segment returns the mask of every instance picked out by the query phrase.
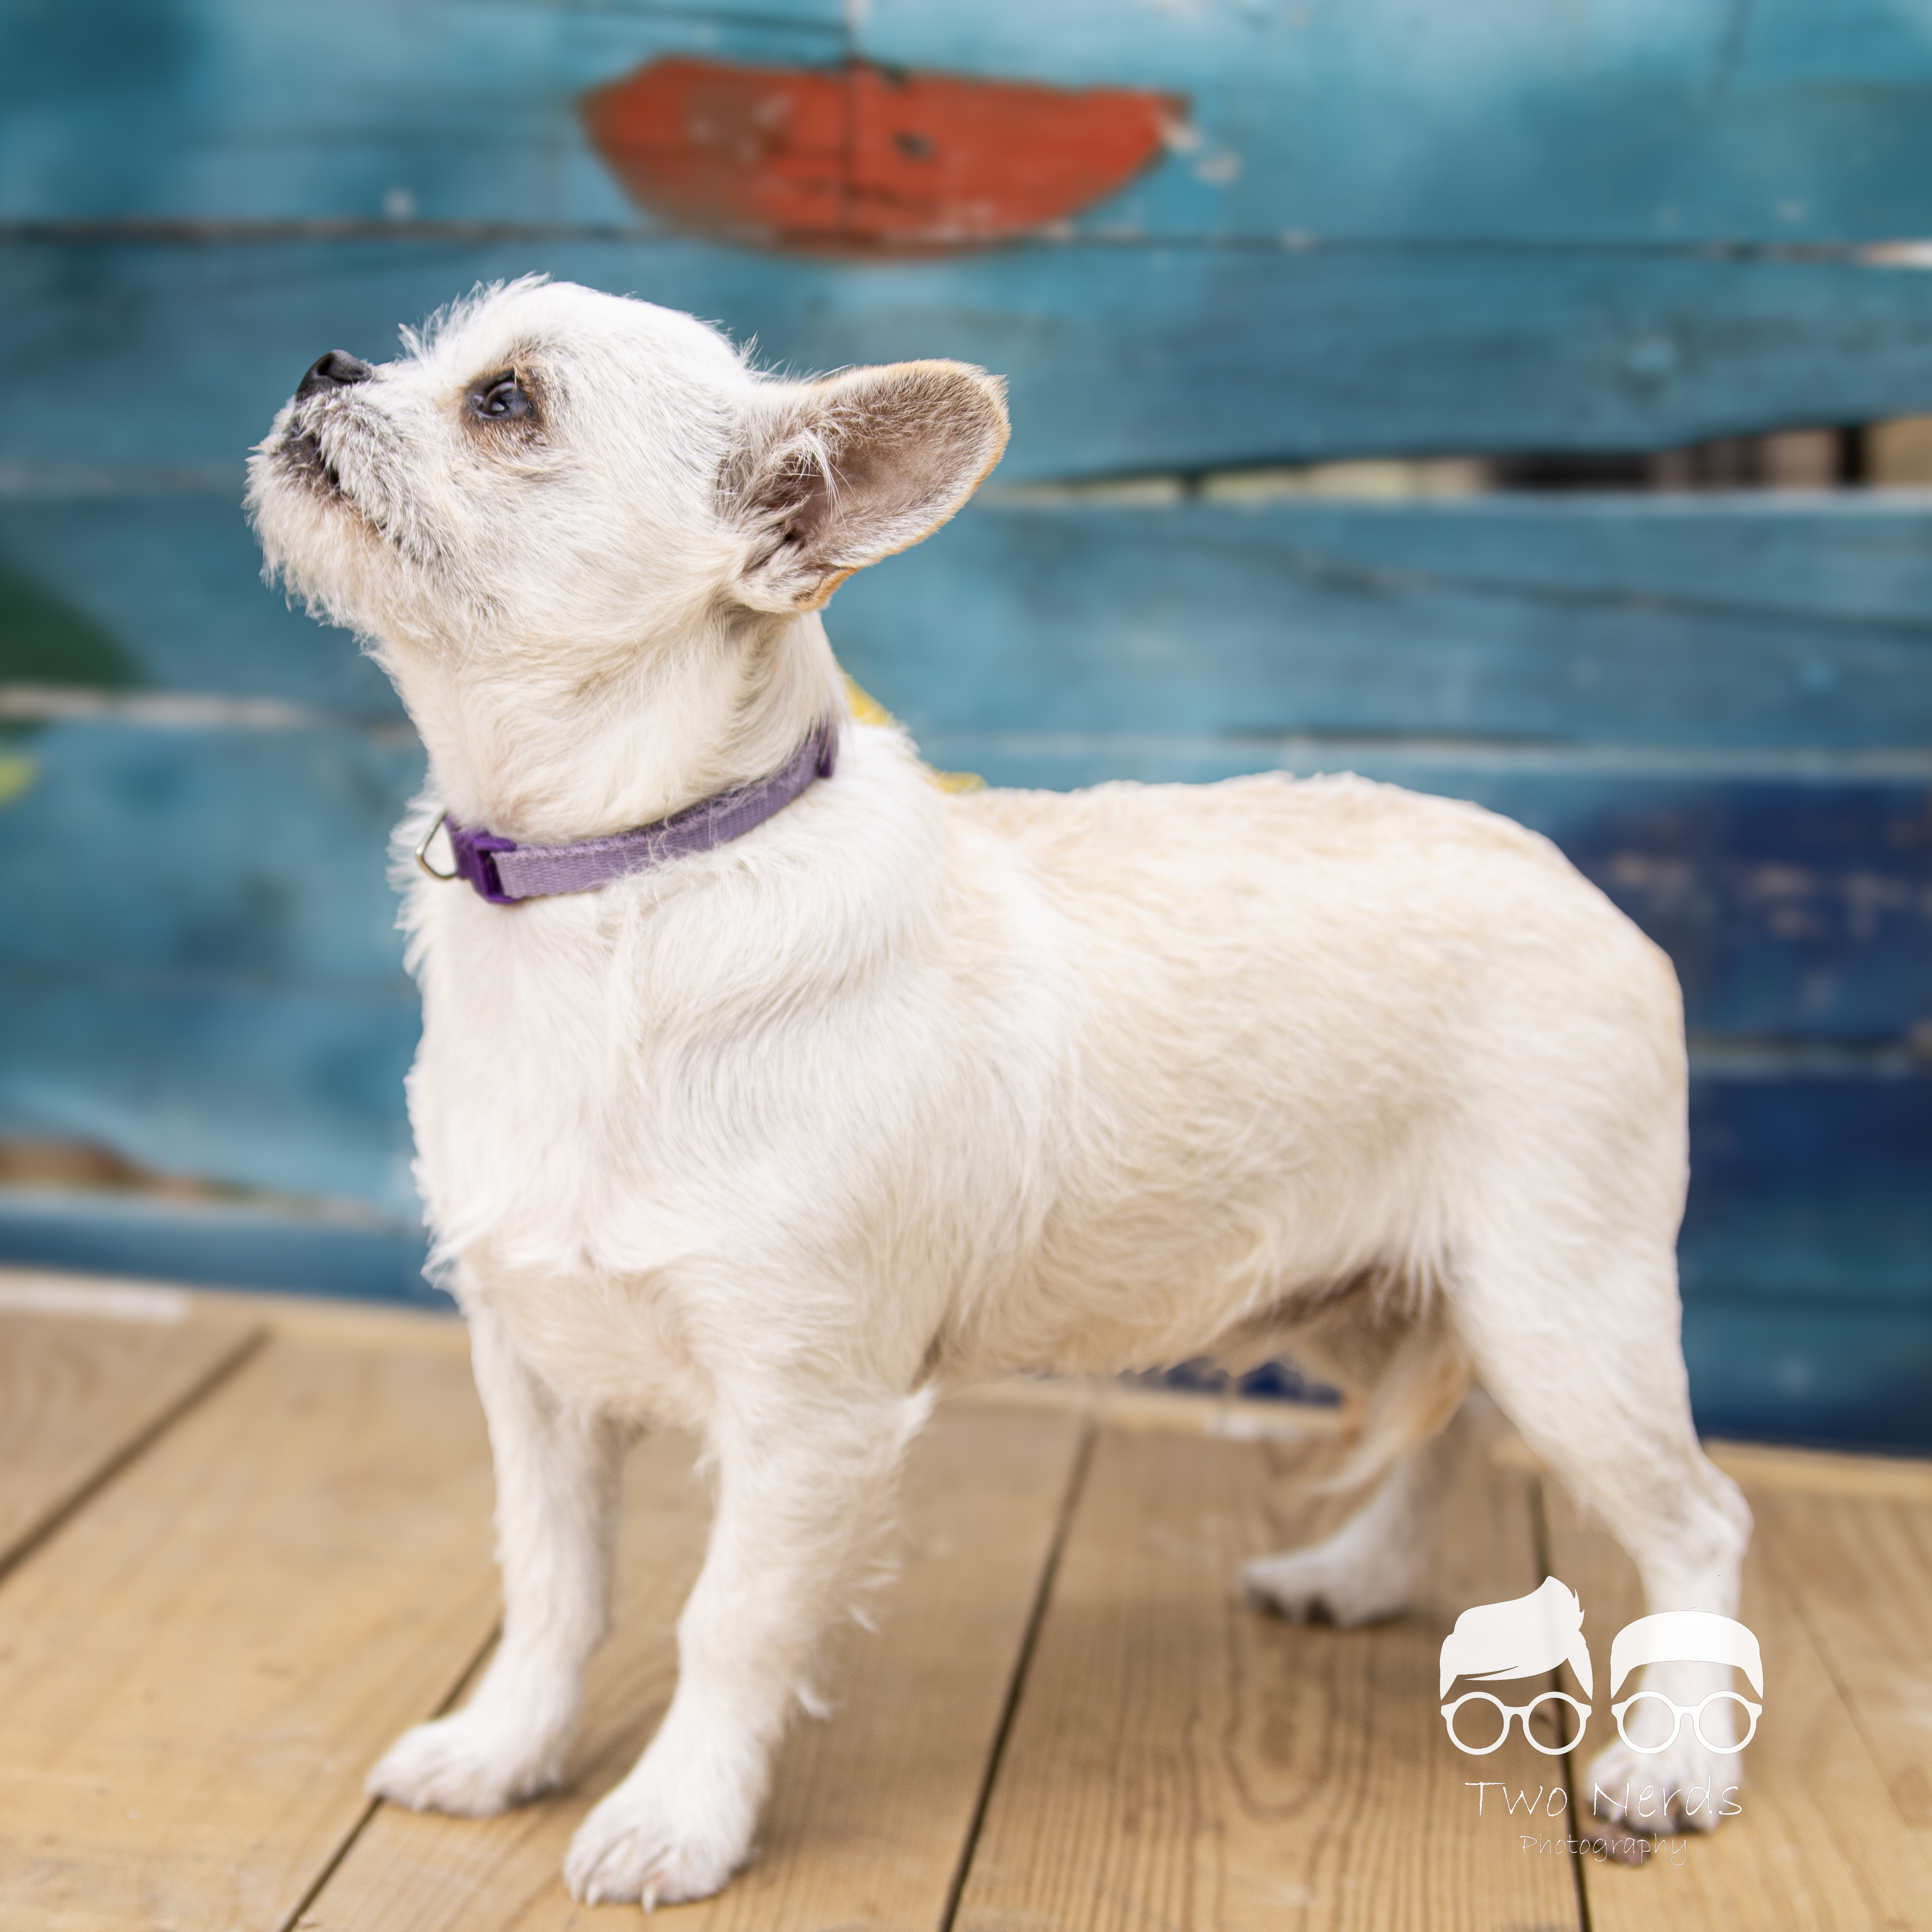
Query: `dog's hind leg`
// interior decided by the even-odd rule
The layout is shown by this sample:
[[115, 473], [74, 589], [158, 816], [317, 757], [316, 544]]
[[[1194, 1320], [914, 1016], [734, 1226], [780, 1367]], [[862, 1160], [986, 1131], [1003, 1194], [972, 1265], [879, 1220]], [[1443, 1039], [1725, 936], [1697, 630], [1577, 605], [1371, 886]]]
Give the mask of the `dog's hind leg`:
[[502, 1640], [475, 1694], [460, 1712], [406, 1732], [368, 1775], [369, 1792], [412, 1807], [478, 1816], [496, 1813], [556, 1784], [580, 1711], [584, 1666], [608, 1628], [610, 1576], [620, 1489], [623, 1433], [616, 1423], [566, 1407], [529, 1370], [496, 1315], [480, 1306], [470, 1314], [472, 1364], [491, 1438], [497, 1491], [496, 1525], [506, 1604]]
[[[1705, 1458], [1694, 1429], [1682, 1351], [1675, 1260], [1666, 1233], [1643, 1240], [1603, 1233], [1542, 1240], [1527, 1216], [1518, 1223], [1522, 1238], [1472, 1261], [1455, 1297], [1458, 1328], [1481, 1384], [1578, 1504], [1608, 1528], [1635, 1562], [1650, 1612], [1699, 1610], [1734, 1618], [1751, 1516], [1741, 1492]], [[1646, 1832], [1711, 1828], [1740, 1779], [1736, 1751], [1706, 1748], [1687, 1720], [1667, 1749], [1646, 1755], [1617, 1742], [1596, 1757], [1586, 1774], [1599, 1814]], [[1654, 1664], [1643, 1684], [1688, 1706], [1730, 1684], [1729, 1670], [1707, 1664]], [[1612, 1631], [1593, 1632], [1600, 1663]], [[1600, 1710], [1610, 1703], [1612, 1686], [1597, 1685]], [[1716, 1736], [1721, 1704], [1706, 1718], [1706, 1730]]]
[[1366, 1503], [1324, 1540], [1309, 1547], [1254, 1560], [1244, 1567], [1243, 1581], [1250, 1600], [1296, 1622], [1325, 1619], [1345, 1628], [1398, 1614], [1410, 1607], [1423, 1580], [1433, 1541], [1433, 1518], [1453, 1456], [1449, 1445], [1439, 1436], [1406, 1452], [1394, 1466]]
[[1468, 1385], [1468, 1370], [1436, 1298], [1413, 1313], [1388, 1315], [1364, 1295], [1335, 1312], [1322, 1329], [1300, 1338], [1300, 1356], [1366, 1396], [1360, 1438], [1341, 1468], [1317, 1486], [1323, 1490], [1347, 1492], [1381, 1478], [1369, 1501], [1322, 1543], [1246, 1565], [1242, 1578], [1250, 1599], [1298, 1622], [1320, 1617], [1346, 1628], [1411, 1609], [1430, 1566], [1437, 1506], [1468, 1430], [1457, 1414]]
[[721, 1888], [748, 1854], [774, 1750], [795, 1697], [809, 1700], [807, 1676], [822, 1632], [853, 1587], [896, 1484], [905, 1450], [931, 1409], [930, 1399], [764, 1378], [722, 1390], [710, 1444], [718, 1469], [717, 1507], [705, 1565], [679, 1622], [680, 1678], [660, 1730], [632, 1773], [593, 1810], [574, 1836], [564, 1868], [572, 1895], [589, 1904], [642, 1900], [647, 1907], [701, 1898]]

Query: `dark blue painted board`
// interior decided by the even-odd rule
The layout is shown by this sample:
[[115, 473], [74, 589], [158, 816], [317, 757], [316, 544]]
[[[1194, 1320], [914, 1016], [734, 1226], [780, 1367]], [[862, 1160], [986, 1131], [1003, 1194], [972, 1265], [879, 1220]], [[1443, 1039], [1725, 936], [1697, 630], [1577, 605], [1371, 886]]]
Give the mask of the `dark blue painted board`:
[[[1922, 1054], [1932, 1053], [1932, 783], [1886, 785], [1738, 782], [1719, 788], [1687, 784], [1625, 785], [1587, 812], [1548, 827], [1571, 858], [1671, 953], [1685, 988], [1688, 1018], [1694, 1031], [1880, 1043], [1910, 1040]], [[1540, 815], [1533, 806], [1515, 814], [1532, 823]], [[1932, 1196], [1932, 1148], [1924, 1177]]]
[[336, 346], [377, 358], [394, 353], [397, 329], [483, 280], [538, 270], [699, 313], [758, 340], [768, 362], [802, 369], [952, 355], [1008, 376], [1016, 427], [1003, 480], [1388, 452], [1641, 448], [1797, 422], [1862, 421], [1932, 409], [1932, 274], [1811, 260], [1674, 259], [1568, 250], [1037, 247], [948, 262], [856, 266], [766, 258], [688, 241], [574, 242], [5, 244], [0, 260], [12, 298], [0, 315], [0, 353], [20, 375], [0, 428], [0, 457], [16, 489], [111, 465], [213, 470], [223, 485], [316, 354]]
[[987, 0], [971, 7], [887, 0], [850, 14], [829, 4], [612, 7], [334, 0], [326, 36], [300, 0], [96, 0], [90, 7], [20, 6], [0, 31], [0, 68], [10, 83], [0, 123], [0, 216], [376, 217], [398, 202], [424, 220], [638, 222], [581, 137], [574, 104], [581, 92], [664, 53], [829, 66], [851, 50], [888, 63], [1073, 85], [1127, 82], [1186, 96], [1187, 129], [1144, 180], [1076, 218], [1088, 231], [1273, 239], [1288, 231], [1329, 236], [1680, 244], [1713, 237], [1776, 244], [1924, 234], [1932, 196], [1932, 16], [1922, 1], [1698, 0], [1573, 11], [1533, 0], [1473, 0], [1450, 10], [1388, 0], [1305, 7], [1249, 0], [1124, 9], [1107, 0]]
[[1707, 1435], [1925, 1454], [1932, 1449], [1932, 1318], [1924, 1312], [1846, 1304], [1828, 1308], [1785, 1308], [1743, 1298], [1686, 1306], [1682, 1339], [1696, 1424]]
[[362, 1203], [394, 1216], [416, 1216], [401, 1084], [421, 1028], [413, 988], [286, 988], [109, 969], [54, 974], [0, 965], [0, 1134], [26, 1138], [104, 1144], [147, 1168], [308, 1197]]
[[1932, 1055], [1886, 1075], [1791, 1074], [1770, 1066], [1694, 1078], [1691, 1092], [1692, 1188], [1680, 1244], [1680, 1266], [1686, 1303], [1700, 1306], [1751, 1296], [1765, 1307], [1828, 1309], [1850, 1301], [1916, 1310], [1932, 1324]]
[[1290, 501], [1249, 509], [1209, 503], [1148, 509], [1019, 507], [970, 510], [926, 544], [860, 576], [838, 593], [826, 621], [854, 674], [920, 731], [1029, 730], [1279, 736], [1296, 733], [1396, 734], [1651, 746], [1932, 746], [1932, 498], [1844, 506], [1828, 498], [1790, 505], [1762, 496], [1714, 501], [1484, 499], [1404, 508]]

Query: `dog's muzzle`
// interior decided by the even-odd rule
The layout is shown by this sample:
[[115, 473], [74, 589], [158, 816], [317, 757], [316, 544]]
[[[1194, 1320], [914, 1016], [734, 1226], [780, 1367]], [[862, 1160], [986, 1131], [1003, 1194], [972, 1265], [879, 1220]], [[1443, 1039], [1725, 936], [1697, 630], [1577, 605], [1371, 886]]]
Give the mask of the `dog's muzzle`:
[[332, 494], [341, 494], [340, 476], [322, 450], [311, 416], [303, 406], [318, 398], [330, 396], [370, 379], [374, 372], [371, 366], [342, 350], [330, 350], [310, 366], [298, 386], [292, 400], [298, 416], [282, 440], [279, 454], [293, 472], [324, 488]]

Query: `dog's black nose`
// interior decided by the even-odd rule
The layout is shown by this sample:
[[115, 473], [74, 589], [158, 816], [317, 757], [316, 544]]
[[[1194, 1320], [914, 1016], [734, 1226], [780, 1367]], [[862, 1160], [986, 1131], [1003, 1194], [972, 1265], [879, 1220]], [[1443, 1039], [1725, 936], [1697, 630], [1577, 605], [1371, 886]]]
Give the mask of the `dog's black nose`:
[[374, 373], [370, 366], [344, 351], [330, 350], [317, 360], [308, 371], [296, 392], [298, 401], [323, 392], [356, 384], [368, 379]]

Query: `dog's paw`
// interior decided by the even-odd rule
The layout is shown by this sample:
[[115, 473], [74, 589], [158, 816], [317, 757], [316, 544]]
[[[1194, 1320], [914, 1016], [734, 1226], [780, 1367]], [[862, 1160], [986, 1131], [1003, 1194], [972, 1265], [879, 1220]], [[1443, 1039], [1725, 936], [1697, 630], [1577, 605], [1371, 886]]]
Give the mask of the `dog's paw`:
[[1712, 1752], [1694, 1734], [1680, 1736], [1669, 1748], [1655, 1754], [1638, 1754], [1619, 1738], [1604, 1749], [1591, 1763], [1586, 1775], [1591, 1812], [1606, 1824], [1651, 1837], [1710, 1831], [1738, 1806], [1741, 1774], [1738, 1754]]
[[1324, 1544], [1311, 1548], [1255, 1560], [1244, 1566], [1241, 1580], [1249, 1601], [1295, 1622], [1326, 1622], [1342, 1628], [1353, 1627], [1400, 1614], [1408, 1607], [1413, 1581], [1406, 1564], [1357, 1549], [1340, 1550]]
[[736, 1781], [658, 1753], [654, 1746], [628, 1778], [592, 1809], [574, 1835], [565, 1862], [565, 1879], [572, 1897], [584, 1904], [640, 1902], [646, 1909], [702, 1898], [721, 1889], [750, 1853], [756, 1817], [755, 1796], [748, 1802]]
[[560, 1750], [510, 1736], [474, 1708], [416, 1726], [402, 1735], [368, 1775], [364, 1787], [368, 1794], [412, 1808], [476, 1817], [491, 1816], [534, 1797], [556, 1785], [560, 1774]]

